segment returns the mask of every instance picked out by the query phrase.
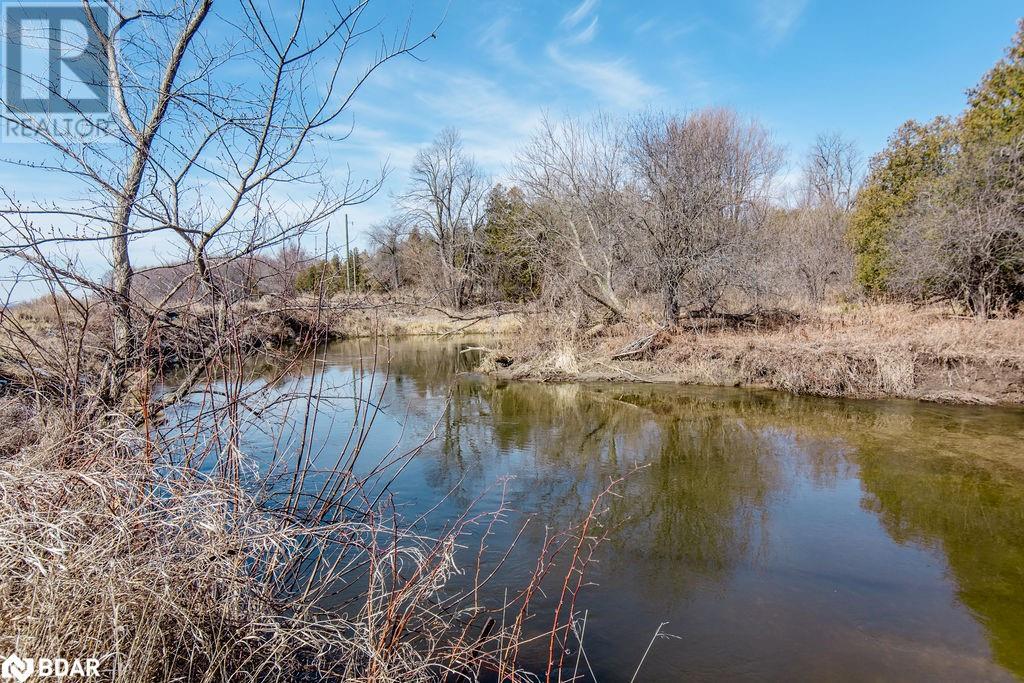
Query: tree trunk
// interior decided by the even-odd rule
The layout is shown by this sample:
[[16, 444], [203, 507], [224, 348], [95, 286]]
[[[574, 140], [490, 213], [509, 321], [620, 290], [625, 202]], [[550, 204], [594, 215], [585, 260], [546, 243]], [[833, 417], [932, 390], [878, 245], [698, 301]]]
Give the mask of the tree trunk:
[[968, 300], [968, 306], [977, 319], [982, 320], [987, 320], [990, 315], [990, 298], [984, 286], [978, 286], [972, 290]]
[[580, 282], [580, 289], [587, 296], [606, 308], [610, 315], [611, 321], [616, 321], [624, 317], [624, 307], [612, 288], [608, 282], [598, 276], [594, 276], [593, 279], [596, 292], [591, 290], [584, 282]]
[[665, 325], [670, 328], [678, 326], [680, 315], [680, 308], [677, 294], [678, 284], [675, 280], [666, 280], [663, 284], [663, 290], [662, 294], [663, 300], [663, 312]]
[[122, 203], [117, 209], [111, 228], [112, 296], [113, 335], [110, 357], [103, 368], [101, 401], [107, 405], [117, 404], [122, 396], [125, 382], [135, 351], [136, 353], [130, 299], [134, 274], [128, 249], [128, 222], [131, 212], [130, 204]]
[[116, 297], [113, 303], [114, 327], [113, 348], [115, 357], [124, 360], [130, 355], [130, 351], [132, 332], [130, 299], [133, 275], [134, 275], [129, 256], [126, 229], [122, 226], [116, 228], [112, 241], [113, 287]]

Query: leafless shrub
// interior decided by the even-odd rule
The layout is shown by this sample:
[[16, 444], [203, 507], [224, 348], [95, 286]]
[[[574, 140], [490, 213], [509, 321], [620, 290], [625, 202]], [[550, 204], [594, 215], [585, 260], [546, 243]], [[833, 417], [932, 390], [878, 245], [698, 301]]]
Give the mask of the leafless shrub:
[[772, 182], [781, 162], [781, 151], [772, 143], [767, 131], [755, 122], [746, 123], [729, 110], [706, 110], [685, 116], [647, 115], [633, 121], [629, 154], [640, 185], [641, 196], [640, 247], [649, 255], [650, 271], [661, 289], [665, 324], [672, 326], [678, 324], [681, 304], [704, 311], [714, 311], [730, 286], [752, 291], [759, 283], [750, 274], [750, 266], [757, 258], [757, 240], [767, 221]]
[[457, 311], [465, 306], [474, 283], [473, 278], [479, 244], [478, 234], [483, 222], [483, 202], [488, 185], [481, 170], [474, 160], [465, 152], [459, 131], [445, 128], [431, 144], [418, 152], [412, 168], [410, 186], [400, 201], [408, 213], [408, 219], [432, 240], [441, 275], [437, 290], [443, 302]]
[[852, 282], [853, 255], [847, 237], [850, 215], [862, 175], [862, 161], [854, 144], [835, 133], [818, 135], [804, 162], [795, 208], [779, 210], [773, 222], [772, 233], [773, 243], [765, 249], [766, 256], [775, 261], [775, 273], [780, 277], [779, 288], [782, 294], [794, 294], [816, 308], [825, 303], [828, 294], [840, 292]]
[[934, 182], [901, 220], [898, 240], [890, 264], [897, 291], [916, 300], [946, 300], [962, 306], [983, 320], [998, 311], [1011, 312], [1024, 302], [1024, 140], [1015, 145], [987, 150], [968, 150], [961, 154], [952, 172]]
[[[0, 98], [0, 117], [6, 124], [32, 127], [48, 149], [42, 169], [74, 195], [66, 204], [21, 201], [5, 189], [0, 218], [5, 226], [0, 255], [28, 266], [42, 279], [110, 306], [110, 329], [104, 344], [92, 350], [103, 363], [99, 394], [105, 409], [119, 409], [135, 373], [150, 371], [147, 343], [155, 321], [199, 301], [214, 305], [210, 323], [224, 331], [234, 288], [254, 288], [253, 258], [315, 229], [346, 205], [366, 199], [378, 189], [383, 178], [339, 182], [328, 174], [313, 142], [336, 140], [353, 98], [375, 70], [430, 38], [410, 38], [407, 26], [380, 40], [375, 51], [356, 50], [370, 32], [369, 1], [314, 14], [302, 6], [275, 9], [263, 3], [242, 3], [235, 18], [212, 12], [212, 0], [189, 3], [171, 0], [119, 9], [106, 4], [112, 24], [104, 27], [87, 2], [82, 7], [101, 50], [114, 109], [114, 125], [107, 139], [81, 137], [74, 126], [52, 131], [9, 100]], [[143, 240], [163, 240], [169, 255], [153, 277], [162, 281], [152, 300], [134, 282], [146, 278], [147, 269], [136, 262], [136, 243]], [[110, 260], [110, 277], [97, 278], [60, 252], [95, 246]], [[10, 162], [41, 168], [34, 156], [9, 158]], [[221, 350], [211, 345], [209, 362]]]
[[588, 120], [568, 118], [559, 122], [545, 117], [538, 131], [516, 156], [515, 175], [530, 204], [530, 221], [524, 224], [523, 242], [531, 246], [539, 263], [543, 264], [544, 287], [550, 290], [556, 287], [573, 295], [580, 294], [601, 306], [613, 320], [621, 318], [626, 310], [618, 291], [622, 283], [623, 249], [634, 230], [635, 214], [622, 124], [602, 113]]
[[406, 252], [404, 248], [409, 231], [407, 216], [396, 215], [372, 226], [369, 233], [369, 238], [373, 252], [370, 267], [374, 273], [373, 277], [382, 289], [397, 290], [409, 282], [408, 274], [404, 271], [413, 264], [403, 263]]

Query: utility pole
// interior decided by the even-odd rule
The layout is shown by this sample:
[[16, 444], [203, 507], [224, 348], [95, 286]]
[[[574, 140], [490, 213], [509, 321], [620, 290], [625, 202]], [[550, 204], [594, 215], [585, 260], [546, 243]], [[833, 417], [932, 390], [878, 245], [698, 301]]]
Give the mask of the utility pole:
[[345, 234], [346, 256], [346, 283], [347, 291], [351, 292], [353, 288], [351, 265], [351, 261], [349, 235], [349, 225], [348, 214], [345, 212]]

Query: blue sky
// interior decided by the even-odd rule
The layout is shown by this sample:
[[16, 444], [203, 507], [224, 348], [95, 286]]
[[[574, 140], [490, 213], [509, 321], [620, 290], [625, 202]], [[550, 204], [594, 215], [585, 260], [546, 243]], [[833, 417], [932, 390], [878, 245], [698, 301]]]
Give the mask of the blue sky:
[[[413, 152], [446, 125], [460, 127], [471, 151], [486, 168], [500, 178], [505, 163], [545, 110], [554, 114], [591, 112], [597, 109], [626, 113], [648, 108], [684, 111], [709, 105], [727, 106], [760, 119], [788, 150], [792, 169], [818, 132], [839, 131], [856, 141], [865, 157], [881, 149], [888, 135], [904, 120], [959, 112], [965, 104], [965, 93], [1004, 52], [1024, 11], [1020, 1], [843, 2], [816, 0], [729, 0], [722, 2], [674, 2], [667, 0], [583, 0], [579, 2], [515, 2], [452, 0], [437, 38], [418, 53], [425, 62], [406, 61], [392, 66], [366, 90], [354, 109], [357, 131], [350, 154], [353, 161], [375, 153], [387, 155], [394, 170], [388, 189], [400, 190]], [[387, 192], [351, 212], [360, 230], [389, 210]], [[445, 6], [426, 3], [414, 7], [414, 25], [426, 24]]]
[[[789, 174], [794, 175], [804, 152], [819, 132], [838, 131], [857, 142], [865, 159], [882, 148], [888, 135], [905, 119], [957, 114], [965, 105], [965, 93], [1004, 52], [1024, 11], [1021, 0], [858, 2], [814, 0], [726, 0], [718, 2], [673, 2], [669, 0], [572, 0], [565, 2], [534, 0], [382, 0], [375, 6], [389, 32], [409, 18], [413, 36], [428, 32], [444, 17], [436, 38], [418, 50], [418, 58], [394, 61], [376, 74], [352, 104], [351, 137], [316, 149], [339, 178], [350, 171], [355, 178], [372, 177], [385, 162], [392, 169], [384, 189], [369, 202], [349, 209], [356, 245], [363, 245], [362, 232], [392, 211], [392, 196], [403, 189], [414, 153], [447, 125], [461, 129], [469, 151], [495, 179], [501, 180], [515, 151], [535, 127], [542, 114], [632, 113], [649, 108], [682, 112], [707, 106], [727, 106], [759, 119], [788, 150]], [[74, 201], [51, 177], [4, 164], [0, 169], [0, 185], [25, 199]], [[166, 243], [154, 237], [132, 245], [137, 266], [169, 259]], [[103, 271], [107, 266], [101, 252], [75, 244], [81, 265]], [[341, 216], [332, 226], [332, 243], [339, 244]], [[221, 9], [231, 12], [230, 0]]]

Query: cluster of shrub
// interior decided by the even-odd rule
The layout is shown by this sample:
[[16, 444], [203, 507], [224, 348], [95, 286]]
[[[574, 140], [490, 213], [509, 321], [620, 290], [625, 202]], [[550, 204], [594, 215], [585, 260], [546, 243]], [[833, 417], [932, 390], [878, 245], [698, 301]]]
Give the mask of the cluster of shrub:
[[[960, 117], [904, 123], [864, 170], [854, 145], [837, 134], [820, 135], [803, 161], [799, 183], [787, 188], [778, 183], [784, 153], [762, 126], [729, 110], [711, 109], [681, 115], [649, 114], [620, 119], [602, 115], [586, 119], [546, 120], [509, 166], [510, 186], [493, 185], [463, 148], [458, 131], [446, 130], [416, 157], [407, 192], [397, 199], [395, 215], [372, 228], [370, 250], [357, 256], [360, 288], [384, 290], [416, 289], [433, 294], [455, 309], [474, 304], [546, 298], [548, 303], [616, 318], [623, 315], [626, 300], [656, 300], [669, 324], [682, 314], [792, 302], [819, 305], [829, 299], [860, 296], [918, 302], [945, 301], [981, 317], [1016, 312], [1024, 301], [1024, 23], [1006, 54], [969, 93], [969, 103]], [[311, 289], [314, 271], [332, 270], [322, 262], [301, 275], [300, 289]]]
[[868, 293], [919, 300], [944, 299], [959, 302], [980, 317], [1015, 309], [1024, 303], [1024, 21], [1007, 53], [970, 92], [967, 109], [957, 118], [939, 117], [928, 123], [905, 122], [890, 139], [887, 148], [872, 159], [870, 173], [857, 199], [850, 232], [857, 258], [856, 280]]

